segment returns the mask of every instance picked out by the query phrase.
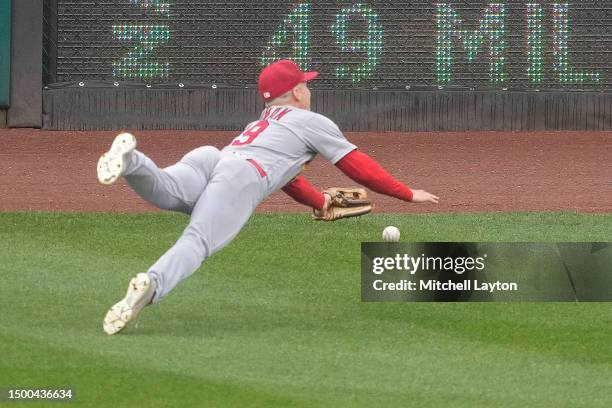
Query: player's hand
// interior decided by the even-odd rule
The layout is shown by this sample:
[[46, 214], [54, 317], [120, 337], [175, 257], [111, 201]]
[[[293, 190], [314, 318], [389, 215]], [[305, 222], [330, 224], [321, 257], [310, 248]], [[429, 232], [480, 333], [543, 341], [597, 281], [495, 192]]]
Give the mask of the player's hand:
[[324, 211], [326, 211], [331, 205], [332, 199], [329, 193], [323, 192], [324, 200], [324, 205], [322, 209]]
[[426, 191], [422, 190], [413, 190], [413, 197], [412, 202], [415, 203], [433, 203], [438, 204], [439, 200], [439, 197], [432, 194]]

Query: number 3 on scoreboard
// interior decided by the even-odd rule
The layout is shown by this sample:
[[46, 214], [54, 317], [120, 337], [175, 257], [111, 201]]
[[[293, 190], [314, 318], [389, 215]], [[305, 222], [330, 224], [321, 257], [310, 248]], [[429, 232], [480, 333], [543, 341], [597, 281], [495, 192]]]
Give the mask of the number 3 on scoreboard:
[[240, 146], [247, 145], [251, 143], [269, 126], [269, 123], [266, 119], [261, 121], [257, 122], [251, 126], [246, 128], [242, 134], [235, 138], [231, 145], [232, 146]]

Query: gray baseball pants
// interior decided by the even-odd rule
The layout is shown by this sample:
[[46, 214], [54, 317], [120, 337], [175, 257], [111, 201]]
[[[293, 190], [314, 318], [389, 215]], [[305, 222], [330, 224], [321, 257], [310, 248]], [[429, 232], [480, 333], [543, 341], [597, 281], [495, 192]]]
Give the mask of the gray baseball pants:
[[191, 215], [189, 223], [178, 240], [146, 273], [156, 282], [157, 287], [153, 302], [157, 302], [173, 289], [177, 284], [194, 273], [206, 259], [232, 241], [246, 223], [257, 205], [266, 197], [266, 180], [252, 164], [230, 153], [222, 152], [212, 146], [204, 146], [187, 153], [178, 163], [164, 169], [159, 169], [152, 160], [139, 151], [134, 151], [124, 177], [133, 190], [145, 200], [158, 208], [186, 213]]

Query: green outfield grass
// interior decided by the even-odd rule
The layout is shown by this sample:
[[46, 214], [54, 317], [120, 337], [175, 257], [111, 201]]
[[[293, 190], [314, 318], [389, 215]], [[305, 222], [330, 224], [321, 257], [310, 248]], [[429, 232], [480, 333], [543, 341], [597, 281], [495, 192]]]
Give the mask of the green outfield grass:
[[585, 215], [569, 213], [438, 215], [376, 215], [333, 223], [312, 223], [306, 215], [256, 215], [232, 244], [211, 259], [194, 275], [159, 304], [146, 310], [137, 324], [114, 338], [104, 334], [100, 323], [108, 307], [123, 295], [130, 276], [144, 270], [176, 240], [187, 220], [184, 216], [171, 214], [116, 215], [112, 214], [0, 213], [0, 387], [73, 387], [77, 402], [65, 406], [216, 407], [612, 407], [612, 303], [471, 303], [459, 304], [411, 303], [360, 303], [359, 242], [377, 241], [384, 226], [395, 225], [402, 230], [402, 240], [521, 241], [612, 241], [612, 215]]

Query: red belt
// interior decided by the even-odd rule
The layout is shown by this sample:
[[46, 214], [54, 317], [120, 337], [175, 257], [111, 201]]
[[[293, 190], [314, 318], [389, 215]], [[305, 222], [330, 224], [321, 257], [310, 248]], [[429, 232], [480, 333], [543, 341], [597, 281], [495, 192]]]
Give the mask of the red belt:
[[266, 177], [266, 174], [262, 167], [254, 160], [252, 159], [246, 159], [246, 161], [247, 161], [253, 165], [257, 170], [259, 173], [261, 177]]

